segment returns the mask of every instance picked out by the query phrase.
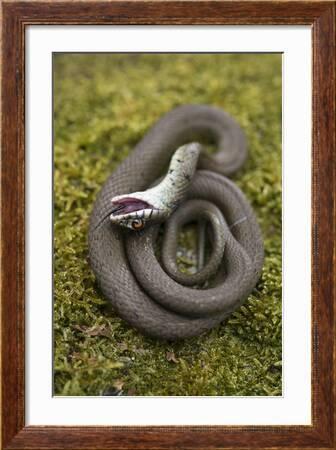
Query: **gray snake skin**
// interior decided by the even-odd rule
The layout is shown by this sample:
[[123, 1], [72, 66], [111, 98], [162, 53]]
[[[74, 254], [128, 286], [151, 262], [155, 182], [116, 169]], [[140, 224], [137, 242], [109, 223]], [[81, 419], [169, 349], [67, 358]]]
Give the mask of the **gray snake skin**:
[[[185, 105], [173, 109], [157, 122], [107, 180], [98, 195], [91, 216], [89, 232], [89, 259], [101, 290], [121, 317], [144, 334], [161, 339], [174, 340], [195, 336], [217, 325], [242, 304], [255, 286], [260, 276], [263, 263], [263, 243], [261, 233], [254, 212], [240, 189], [226, 177], [239, 169], [245, 161], [247, 155], [245, 138], [238, 124], [226, 113], [220, 109], [205, 105]], [[123, 229], [109, 220], [111, 212], [111, 199], [129, 192], [144, 191], [154, 184], [166, 171], [170, 160], [177, 148], [186, 144], [204, 139], [214, 141], [219, 151], [212, 156], [201, 151], [196, 172], [190, 181], [185, 200], [166, 222], [160, 263], [156, 255], [156, 243], [160, 225], [155, 224], [138, 232]], [[200, 218], [211, 225], [212, 232], [210, 236], [212, 252], [203, 269], [189, 277], [181, 274], [176, 268], [176, 240], [178, 231], [184, 224]], [[210, 287], [200, 285], [213, 275]]]

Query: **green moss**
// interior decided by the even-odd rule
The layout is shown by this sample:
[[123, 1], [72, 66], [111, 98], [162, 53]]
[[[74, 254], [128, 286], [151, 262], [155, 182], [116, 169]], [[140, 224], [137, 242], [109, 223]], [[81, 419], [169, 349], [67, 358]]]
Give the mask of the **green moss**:
[[[54, 317], [55, 395], [99, 395], [104, 394], [143, 395], [281, 395], [281, 140], [281, 56], [261, 54], [168, 55], [84, 55], [59, 54], [54, 57], [54, 113], [55, 121], [54, 230]], [[252, 203], [263, 231], [266, 257], [261, 280], [244, 305], [219, 327], [200, 337], [172, 344], [156, 341], [141, 335], [116, 316], [98, 289], [87, 259], [87, 236], [89, 216], [97, 193], [105, 180], [158, 118], [173, 107], [185, 103], [205, 103], [220, 106], [235, 117], [245, 131], [249, 147], [249, 159], [235, 179]], [[188, 270], [188, 263], [182, 254], [181, 266]], [[183, 245], [188, 246], [191, 238], [187, 231]]]

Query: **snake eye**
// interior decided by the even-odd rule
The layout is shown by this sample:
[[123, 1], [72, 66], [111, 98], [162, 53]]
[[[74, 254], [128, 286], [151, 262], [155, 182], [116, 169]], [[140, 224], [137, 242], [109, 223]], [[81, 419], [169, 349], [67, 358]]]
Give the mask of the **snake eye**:
[[134, 219], [136, 220], [133, 220], [131, 224], [133, 229], [136, 230], [142, 230], [140, 229], [144, 228], [145, 224], [143, 220], [139, 219]]

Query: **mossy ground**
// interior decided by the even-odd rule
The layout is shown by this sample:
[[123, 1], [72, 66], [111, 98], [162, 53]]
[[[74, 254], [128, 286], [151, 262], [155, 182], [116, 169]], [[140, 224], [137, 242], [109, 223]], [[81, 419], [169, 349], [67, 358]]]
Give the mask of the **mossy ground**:
[[[185, 55], [112, 55], [59, 54], [54, 56], [54, 338], [54, 391], [56, 395], [257, 395], [282, 395], [281, 348], [282, 344], [281, 305], [281, 56], [261, 54]], [[222, 107], [237, 120], [246, 133], [249, 149], [248, 161], [235, 179], [253, 205], [263, 232], [265, 247], [265, 262], [261, 280], [244, 305], [223, 324], [202, 336], [177, 343], [159, 342], [141, 335], [117, 316], [99, 290], [88, 263], [87, 237], [89, 216], [97, 193], [105, 180], [158, 118], [173, 107], [185, 103], [204, 103]]]

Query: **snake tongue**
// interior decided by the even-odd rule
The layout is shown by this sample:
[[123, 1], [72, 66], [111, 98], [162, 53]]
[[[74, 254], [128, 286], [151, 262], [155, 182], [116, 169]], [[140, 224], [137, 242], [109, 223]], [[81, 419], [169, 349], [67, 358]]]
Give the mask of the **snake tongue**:
[[116, 215], [125, 214], [137, 211], [144, 209], [153, 208], [153, 206], [146, 202], [141, 200], [130, 197], [126, 197], [115, 201], [112, 200], [113, 205], [115, 205], [115, 207], [112, 211], [112, 215]]

